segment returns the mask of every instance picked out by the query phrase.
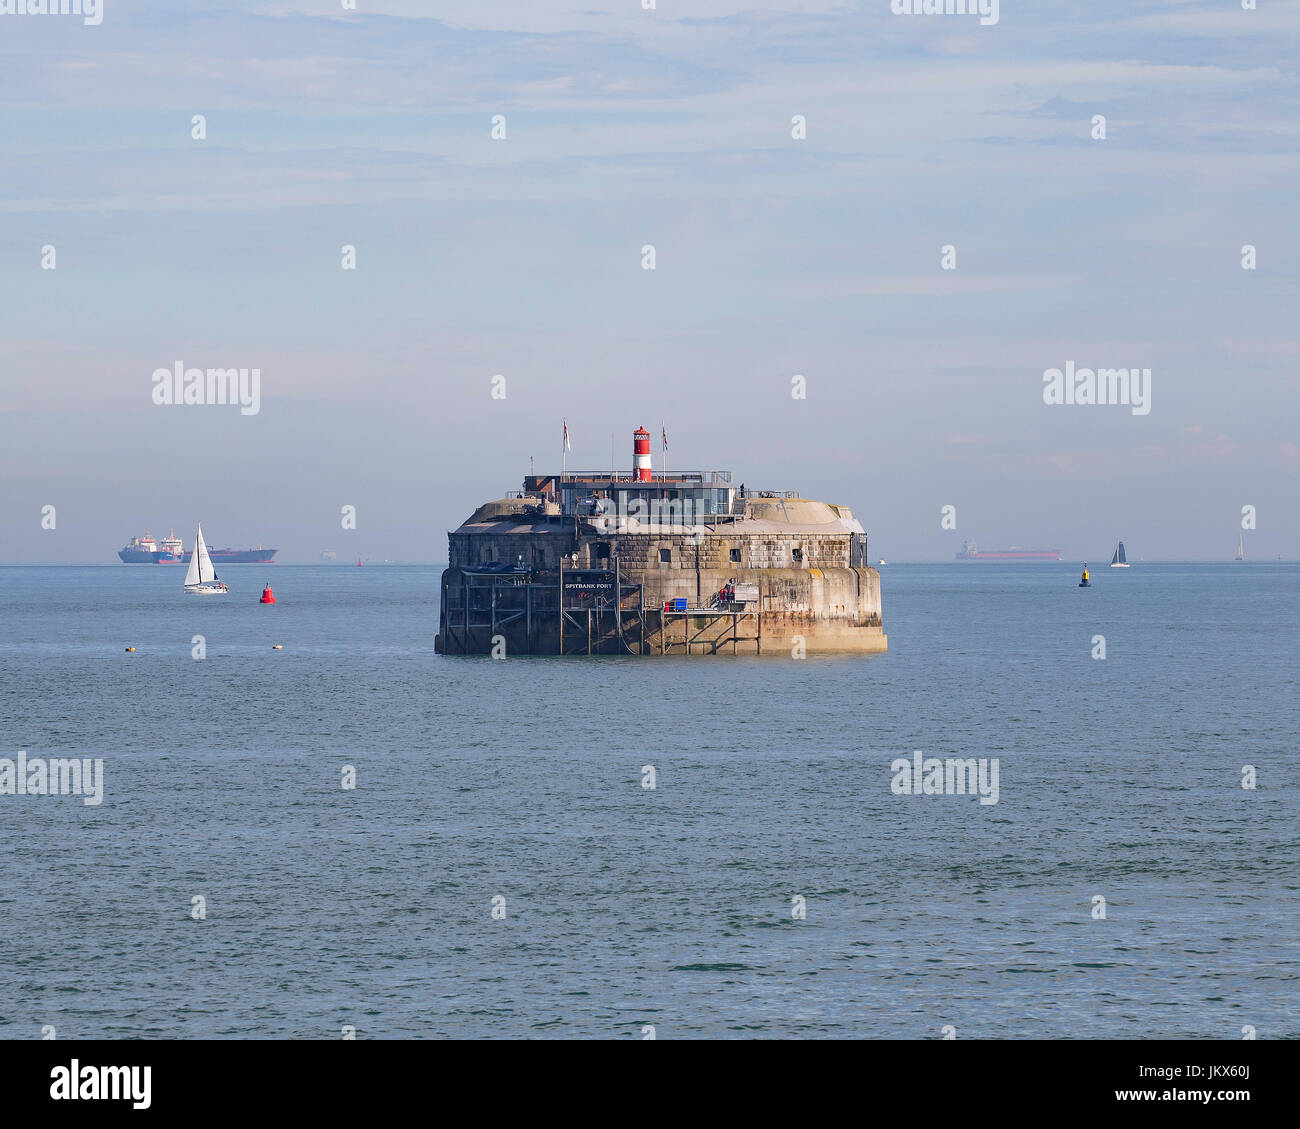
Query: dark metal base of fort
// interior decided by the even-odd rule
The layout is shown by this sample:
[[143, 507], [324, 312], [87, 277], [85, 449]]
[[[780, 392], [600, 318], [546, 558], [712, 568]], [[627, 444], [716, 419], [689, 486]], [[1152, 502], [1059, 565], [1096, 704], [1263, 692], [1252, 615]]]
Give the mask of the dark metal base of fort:
[[614, 579], [605, 591], [570, 582], [561, 608], [559, 577], [481, 576], [450, 569], [443, 576], [441, 624], [434, 648], [441, 654], [491, 654], [495, 646], [506, 654], [601, 655], [762, 653], [761, 613], [757, 609], [726, 606], [670, 611], [643, 605], [643, 586]]

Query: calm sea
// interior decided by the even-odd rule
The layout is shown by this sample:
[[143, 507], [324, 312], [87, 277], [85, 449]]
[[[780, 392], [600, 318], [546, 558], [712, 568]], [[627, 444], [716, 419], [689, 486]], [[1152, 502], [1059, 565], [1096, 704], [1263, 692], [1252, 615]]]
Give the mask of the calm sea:
[[[0, 568], [0, 756], [102, 758], [104, 802], [88, 807], [76, 796], [0, 795], [0, 827], [7, 849], [0, 890], [0, 1036], [35, 1039], [51, 1024], [59, 1037], [336, 1037], [351, 1024], [359, 1037], [644, 1037], [893, 1037], [1090, 1037], [1300, 1037], [1296, 643], [1300, 624], [1300, 567], [1290, 564], [1140, 564], [1125, 572], [1095, 568], [1093, 589], [1076, 589], [1077, 565], [889, 565], [882, 570], [888, 655], [863, 658], [481, 659], [434, 656], [439, 570], [433, 567], [229, 566], [229, 597], [184, 597], [175, 568]], [[920, 749], [929, 757], [998, 758], [998, 803], [967, 795], [895, 795], [890, 762]], [[280, 603], [256, 603], [269, 575]]]

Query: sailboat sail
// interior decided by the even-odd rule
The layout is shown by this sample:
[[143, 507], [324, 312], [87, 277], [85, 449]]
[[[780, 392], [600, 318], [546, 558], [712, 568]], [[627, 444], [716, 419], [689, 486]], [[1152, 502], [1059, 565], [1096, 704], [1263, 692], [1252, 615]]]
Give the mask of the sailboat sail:
[[1244, 560], [1244, 549], [1243, 536], [1241, 532], [1239, 532], [1238, 545], [1235, 560]]
[[191, 559], [191, 567], [196, 559], [198, 563], [198, 582], [203, 583], [215, 580], [215, 571], [199, 524], [197, 532], [196, 541], [196, 547]]
[[1124, 544], [1121, 540], [1118, 544], [1117, 553], [1117, 563], [1127, 563]]
[[191, 555], [184, 583], [186, 587], [200, 583], [200, 556], [199, 547], [203, 545], [200, 525], [198, 536], [198, 540], [195, 551]]

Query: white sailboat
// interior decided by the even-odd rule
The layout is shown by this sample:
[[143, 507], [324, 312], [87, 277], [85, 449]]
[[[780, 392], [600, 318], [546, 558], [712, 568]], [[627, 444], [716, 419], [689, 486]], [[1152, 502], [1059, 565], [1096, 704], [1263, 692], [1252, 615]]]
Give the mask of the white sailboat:
[[1238, 544], [1236, 554], [1233, 560], [1240, 561], [1244, 561], [1244, 545], [1242, 533], [1239, 530]]
[[196, 594], [224, 594], [228, 592], [227, 586], [218, 579], [204, 540], [200, 523], [197, 529], [195, 548], [191, 556], [184, 583], [184, 592]]
[[1109, 567], [1116, 568], [1127, 568], [1131, 567], [1126, 558], [1125, 547], [1122, 540], [1118, 542]]

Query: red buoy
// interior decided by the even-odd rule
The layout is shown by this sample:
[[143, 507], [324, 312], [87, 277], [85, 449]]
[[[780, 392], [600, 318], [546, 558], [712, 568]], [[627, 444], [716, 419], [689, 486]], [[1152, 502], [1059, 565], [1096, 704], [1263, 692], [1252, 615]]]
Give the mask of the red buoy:
[[276, 600], [271, 587], [268, 582], [264, 589], [259, 602], [263, 604], [275, 604]]

